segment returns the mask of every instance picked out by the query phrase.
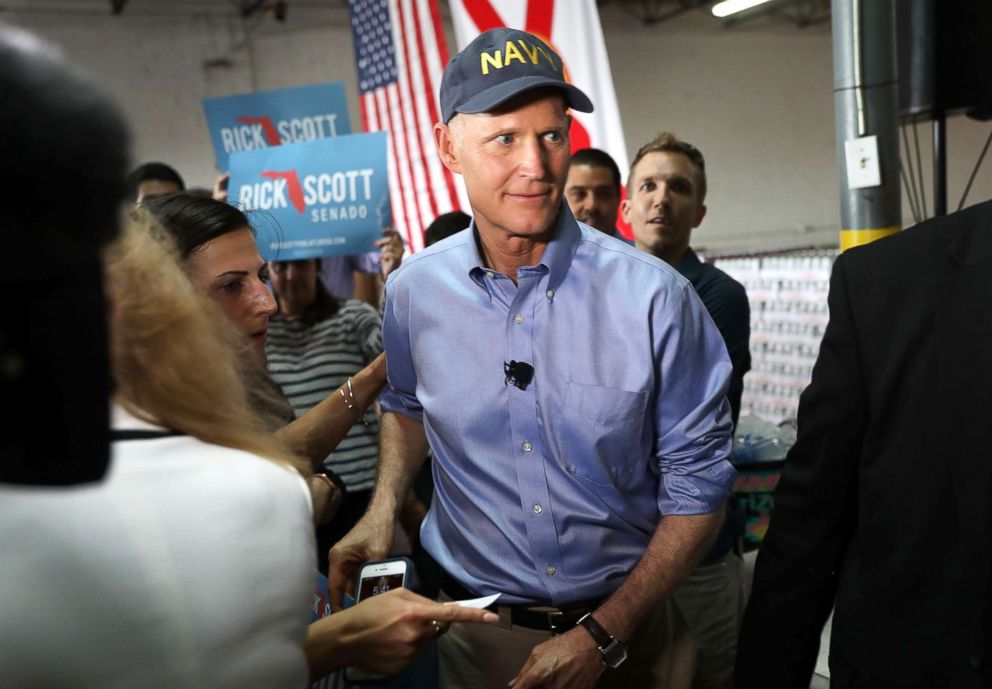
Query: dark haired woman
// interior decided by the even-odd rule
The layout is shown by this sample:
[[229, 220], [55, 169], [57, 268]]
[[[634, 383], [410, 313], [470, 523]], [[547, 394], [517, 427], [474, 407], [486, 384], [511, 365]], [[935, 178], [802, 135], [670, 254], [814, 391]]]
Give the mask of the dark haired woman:
[[[386, 377], [384, 356], [376, 357], [368, 367], [358, 369], [336, 389], [332, 389], [306, 413], [297, 418], [266, 372], [265, 348], [271, 318], [277, 313], [277, 305], [268, 287], [269, 270], [258, 251], [254, 233], [245, 214], [233, 206], [213, 199], [174, 194], [149, 201], [144, 206], [175, 240], [188, 275], [197, 292], [212, 299], [244, 335], [244, 359], [255, 363], [255, 406], [266, 406], [276, 434], [298, 453], [310, 459], [315, 471], [322, 471], [323, 461], [345, 437], [356, 421], [357, 414], [365, 410], [385, 383]], [[321, 486], [314, 483], [316, 503], [321, 500]], [[258, 387], [270, 386], [269, 394], [258, 394]], [[326, 502], [336, 508], [340, 497]]]

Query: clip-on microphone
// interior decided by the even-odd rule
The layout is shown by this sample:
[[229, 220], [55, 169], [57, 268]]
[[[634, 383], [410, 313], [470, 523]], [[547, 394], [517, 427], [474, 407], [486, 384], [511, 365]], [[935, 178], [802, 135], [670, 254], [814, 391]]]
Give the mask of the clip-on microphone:
[[534, 367], [529, 363], [512, 360], [504, 363], [505, 385], [512, 384], [519, 389], [525, 390], [532, 380], [534, 375]]

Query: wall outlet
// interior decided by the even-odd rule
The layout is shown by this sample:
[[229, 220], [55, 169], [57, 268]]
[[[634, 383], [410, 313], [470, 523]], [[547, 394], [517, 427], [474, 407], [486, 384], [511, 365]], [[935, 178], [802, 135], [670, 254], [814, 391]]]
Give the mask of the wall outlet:
[[877, 136], [872, 135], [845, 141], [845, 150], [848, 188], [853, 189], [873, 187], [881, 185], [881, 180]]

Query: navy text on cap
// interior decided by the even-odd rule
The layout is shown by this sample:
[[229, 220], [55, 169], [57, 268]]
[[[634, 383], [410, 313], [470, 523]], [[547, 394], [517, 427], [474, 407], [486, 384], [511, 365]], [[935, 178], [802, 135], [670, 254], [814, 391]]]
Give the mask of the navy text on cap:
[[563, 64], [559, 55], [543, 41], [532, 34], [516, 29], [498, 28], [482, 33], [448, 63], [444, 71], [440, 94], [442, 121], [447, 124], [456, 113], [478, 113], [487, 112], [523, 92], [542, 87], [554, 87], [562, 90], [570, 108], [584, 112], [593, 112], [593, 106], [588, 97], [579, 89], [565, 80]]

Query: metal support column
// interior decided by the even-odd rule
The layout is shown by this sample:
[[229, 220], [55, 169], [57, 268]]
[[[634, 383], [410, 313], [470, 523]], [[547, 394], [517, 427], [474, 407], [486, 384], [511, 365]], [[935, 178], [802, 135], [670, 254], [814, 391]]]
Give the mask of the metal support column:
[[[899, 165], [895, 0], [832, 0], [832, 17], [835, 96], [836, 140], [840, 173], [841, 218], [841, 246], [843, 250], [901, 230], [901, 207]], [[877, 155], [881, 185], [864, 188], [850, 188], [847, 172], [845, 141], [877, 136]]]

